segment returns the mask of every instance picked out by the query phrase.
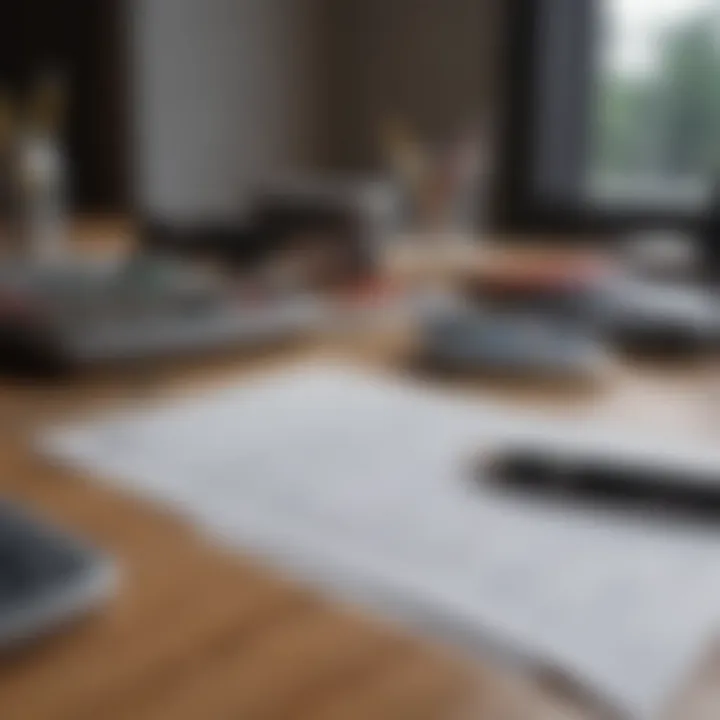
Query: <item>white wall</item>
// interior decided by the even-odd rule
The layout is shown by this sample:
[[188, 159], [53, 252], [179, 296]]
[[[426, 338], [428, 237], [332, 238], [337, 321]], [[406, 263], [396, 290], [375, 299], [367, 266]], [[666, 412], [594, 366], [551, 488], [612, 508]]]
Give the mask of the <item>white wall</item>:
[[312, 162], [316, 138], [318, 105], [315, 85], [315, 3], [311, 0], [135, 0], [133, 22], [133, 64], [136, 189], [138, 206], [156, 216], [177, 218], [228, 217], [240, 214], [257, 180], [277, 170]]

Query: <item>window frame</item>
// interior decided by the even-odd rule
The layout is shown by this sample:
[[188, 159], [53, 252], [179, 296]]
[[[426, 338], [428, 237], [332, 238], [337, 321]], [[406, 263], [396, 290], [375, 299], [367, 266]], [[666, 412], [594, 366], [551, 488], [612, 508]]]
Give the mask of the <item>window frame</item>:
[[[550, 13], [561, 8], [568, 14], [562, 19], [572, 35], [572, 61], [562, 70], [570, 73], [560, 80], [566, 94], [561, 102], [575, 111], [567, 114], [572, 124], [562, 130], [575, 144], [571, 151], [575, 162], [588, 163], [590, 116], [592, 109], [592, 91], [600, 0], [507, 0], [507, 11], [503, 63], [503, 98], [500, 116], [498, 183], [496, 201], [496, 223], [500, 230], [516, 233], [555, 233], [620, 232], [644, 227], [661, 226], [693, 231], [700, 225], [701, 213], [684, 208], [640, 203], [615, 208], [589, 204], [582, 197], [558, 196], [552, 197], [542, 193], [537, 182], [538, 160], [548, 136], [543, 134], [543, 106], [549, 99], [540, 68], [549, 48], [545, 34]], [[557, 83], [553, 92], [557, 101]]]

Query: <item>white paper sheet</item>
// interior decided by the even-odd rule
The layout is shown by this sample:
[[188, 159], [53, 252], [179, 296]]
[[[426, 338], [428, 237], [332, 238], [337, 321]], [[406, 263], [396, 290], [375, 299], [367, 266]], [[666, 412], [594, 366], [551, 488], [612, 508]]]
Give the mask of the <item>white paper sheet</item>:
[[[619, 445], [607, 432], [549, 421], [430, 392], [406, 382], [335, 365], [309, 365], [252, 382], [245, 382], [154, 409], [118, 414], [84, 426], [51, 430], [40, 439], [44, 449], [107, 480], [178, 509], [212, 533], [239, 548], [256, 552], [301, 578], [471, 647], [498, 646], [561, 670], [628, 718], [655, 718], [712, 639], [720, 614], [720, 531], [658, 526], [626, 516], [524, 501], [473, 481], [475, 460], [482, 445], [506, 437], [540, 435]], [[706, 451], [704, 462], [720, 466], [720, 456]]]

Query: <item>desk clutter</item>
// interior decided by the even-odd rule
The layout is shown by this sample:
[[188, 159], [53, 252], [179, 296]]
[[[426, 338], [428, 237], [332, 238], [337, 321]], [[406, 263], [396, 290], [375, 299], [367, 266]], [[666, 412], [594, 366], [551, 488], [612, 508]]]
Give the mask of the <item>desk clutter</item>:
[[37, 370], [76, 367], [102, 362], [196, 353], [214, 349], [250, 347], [326, 332], [337, 326], [353, 327], [352, 311], [376, 323], [396, 311], [413, 330], [415, 353], [426, 367], [470, 373], [502, 373], [534, 379], [594, 379], [602, 377], [615, 354], [626, 353], [656, 357], [695, 356], [714, 352], [720, 337], [720, 295], [699, 285], [638, 277], [601, 256], [577, 256], [568, 260], [499, 253], [488, 248], [465, 248], [450, 280], [437, 287], [427, 278], [416, 284], [383, 268], [380, 250], [367, 251], [358, 266], [356, 250], [329, 261], [322, 248], [310, 253], [306, 236], [263, 258], [232, 267], [155, 249], [106, 260], [70, 256], [52, 264], [6, 263], [0, 270], [0, 338], [3, 369]]
[[47, 267], [28, 266], [8, 267], [0, 274], [0, 340], [3, 344], [5, 366], [53, 369], [114, 360], [148, 358], [158, 355], [189, 353], [231, 346], [266, 343], [294, 336], [317, 325], [322, 312], [319, 300], [296, 292], [291, 295], [259, 289], [257, 284], [231, 280], [170, 259], [141, 256], [126, 262], [77, 262]]
[[720, 342], [720, 291], [685, 284], [647, 281], [634, 278], [619, 278], [609, 289], [602, 301], [607, 318], [606, 325], [611, 340], [622, 349], [631, 352], [659, 356], [689, 356], [716, 351]]
[[515, 376], [531, 375], [540, 378], [586, 378], [601, 375], [607, 359], [603, 346], [591, 332], [577, 330], [561, 322], [541, 321], [531, 313], [490, 312], [469, 308], [441, 316], [431, 317], [424, 322], [422, 332], [422, 360], [431, 367], [441, 370], [511, 374]]
[[109, 261], [72, 259], [50, 265], [6, 264], [0, 271], [0, 332], [4, 369], [63, 368], [101, 362], [201, 352], [226, 347], [246, 347], [324, 332], [344, 322], [351, 329], [348, 313], [352, 307], [377, 321], [396, 309], [415, 330], [417, 354], [431, 367], [468, 372], [499, 372], [538, 378], [600, 378], [615, 351], [664, 357], [713, 352], [720, 337], [720, 300], [712, 290], [637, 278], [598, 266], [578, 272], [576, 266], [538, 275], [537, 269], [509, 268], [479, 271], [437, 292], [426, 285], [415, 287], [376, 272], [334, 285], [304, 277], [301, 254], [280, 256], [249, 272], [212, 267], [173, 256], [146, 252]]
[[[25, 115], [0, 96], [0, 234], [6, 255], [0, 278], [0, 355], [6, 368], [38, 369], [196, 352], [222, 347], [249, 346], [321, 331], [343, 322], [342, 307], [349, 290], [376, 285], [366, 306], [378, 317], [401, 304], [418, 337], [419, 355], [434, 366], [466, 372], [505, 372], [526, 377], [593, 378], [602, 374], [609, 355], [618, 350], [664, 356], [713, 352], [720, 332], [717, 296], [702, 286], [673, 287], [667, 268], [689, 263], [677, 238], [640, 237], [622, 260], [607, 254], [502, 252], [466, 241], [456, 260], [450, 294], [456, 300], [440, 309], [414, 299], [425, 293], [388, 276], [382, 257], [391, 253], [402, 212], [402, 187], [422, 206], [423, 228], [410, 242], [416, 254], [454, 251], [442, 228], [455, 226], [446, 221], [485, 170], [482, 133], [462, 133], [436, 161], [421, 161], [420, 144], [399, 126], [388, 127], [387, 149], [396, 184], [321, 177], [287, 177], [260, 184], [243, 217], [209, 224], [148, 219], [141, 228], [137, 250], [113, 266], [92, 266], [73, 254], [65, 214], [66, 171], [60, 139], [68, 92], [59, 78], [46, 76], [33, 88]], [[415, 165], [427, 167], [413, 182]], [[205, 273], [208, 263], [218, 271]]]
[[484, 261], [480, 251], [478, 264], [464, 270], [454, 292], [457, 304], [423, 319], [419, 353], [440, 368], [500, 372], [539, 377], [597, 378], [612, 355], [629, 354], [658, 358], [695, 356], [714, 352], [720, 340], [720, 291], [692, 282], [645, 277], [630, 270], [611, 256], [569, 251], [564, 255], [507, 251], [490, 252]]
[[560, 262], [555, 258], [512, 259], [512, 255], [500, 252], [496, 257], [479, 255], [479, 262], [459, 281], [456, 307], [429, 315], [422, 322], [420, 352], [425, 360], [438, 368], [471, 371], [484, 371], [541, 377], [597, 377], [606, 363], [605, 352], [595, 318], [597, 296], [602, 290], [605, 267], [583, 257]]
[[145, 223], [134, 246], [110, 258], [88, 259], [68, 244], [61, 253], [51, 259], [7, 253], [0, 270], [0, 364], [6, 369], [42, 370], [84, 366], [93, 363], [195, 353], [219, 348], [252, 347], [312, 334], [342, 322], [351, 305], [375, 308], [380, 297], [389, 297], [381, 282], [376, 283], [375, 257], [383, 206], [383, 188], [365, 185], [285, 181], [260, 190], [248, 216], [241, 221], [210, 225]]

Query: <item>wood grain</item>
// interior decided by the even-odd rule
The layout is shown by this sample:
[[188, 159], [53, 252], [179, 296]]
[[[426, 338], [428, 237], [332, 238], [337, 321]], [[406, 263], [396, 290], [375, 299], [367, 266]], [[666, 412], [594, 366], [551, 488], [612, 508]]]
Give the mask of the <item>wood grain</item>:
[[[38, 645], [0, 657], [0, 720], [552, 720], [599, 717], [588, 707], [578, 708], [509, 669], [478, 662], [392, 628], [356, 609], [339, 606], [270, 572], [249, 558], [229, 553], [200, 536], [182, 519], [93, 482], [91, 478], [52, 465], [34, 452], [29, 439], [45, 424], [150, 395], [157, 397], [260, 372], [312, 355], [338, 355], [389, 370], [402, 365], [406, 344], [366, 337], [348, 341], [332, 340], [251, 357], [233, 353], [203, 360], [161, 363], [142, 373], [120, 368], [91, 374], [51, 387], [0, 384], [0, 494], [24, 503], [105, 548], [121, 563], [123, 579], [119, 594], [107, 607]], [[465, 382], [453, 388], [565, 416], [600, 419], [663, 433], [716, 434], [713, 403], [715, 368], [709, 365], [663, 368], [623, 364], [601, 385], [583, 389], [503, 384], [492, 381]], [[716, 700], [720, 663], [712, 664], [677, 713], [678, 720], [720, 716]], [[113, 223], [89, 226], [83, 235], [84, 245], [100, 232], [118, 235]]]
[[[52, 464], [33, 452], [30, 441], [34, 430], [50, 422], [128, 400], [127, 380], [110, 374], [74, 380], [46, 391], [35, 387], [0, 386], [0, 416], [9, 430], [0, 438], [0, 492], [93, 541], [115, 556], [122, 566], [122, 582], [119, 594], [108, 606], [50, 639], [0, 658], [0, 717], [4, 720], [214, 720], [219, 718], [350, 720], [354, 718], [453, 720], [466, 717], [501, 720], [530, 707], [554, 706], [540, 699], [529, 701], [520, 680], [398, 631], [354, 609], [334, 604], [265, 570], [254, 562], [212, 544], [181, 519]], [[158, 367], [154, 374], [158, 394], [187, 392], [188, 386], [213, 383], [226, 376], [262, 371], [268, 358], [225, 358], [196, 363], [193, 371]], [[294, 362], [297, 352], [281, 352], [276, 362]]]

